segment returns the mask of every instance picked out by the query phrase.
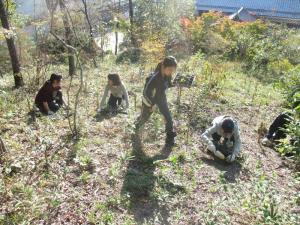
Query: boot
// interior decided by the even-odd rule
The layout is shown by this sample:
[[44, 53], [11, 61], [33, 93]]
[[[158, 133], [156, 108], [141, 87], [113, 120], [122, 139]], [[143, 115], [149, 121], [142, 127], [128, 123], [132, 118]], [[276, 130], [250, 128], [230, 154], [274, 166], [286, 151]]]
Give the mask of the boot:
[[177, 136], [176, 132], [170, 132], [172, 133], [167, 133], [166, 142], [165, 140], [165, 145], [171, 147], [175, 145], [175, 137]]

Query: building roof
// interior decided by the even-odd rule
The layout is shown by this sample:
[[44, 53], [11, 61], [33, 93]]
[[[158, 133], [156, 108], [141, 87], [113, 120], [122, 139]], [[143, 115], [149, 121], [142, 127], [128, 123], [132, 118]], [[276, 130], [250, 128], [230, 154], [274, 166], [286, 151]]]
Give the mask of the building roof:
[[257, 16], [270, 17], [277, 17], [291, 19], [300, 19], [300, 0], [197, 0], [196, 7], [198, 11], [210, 11], [208, 10], [220, 11], [228, 13], [235, 13], [242, 7], [248, 10], [252, 14]]

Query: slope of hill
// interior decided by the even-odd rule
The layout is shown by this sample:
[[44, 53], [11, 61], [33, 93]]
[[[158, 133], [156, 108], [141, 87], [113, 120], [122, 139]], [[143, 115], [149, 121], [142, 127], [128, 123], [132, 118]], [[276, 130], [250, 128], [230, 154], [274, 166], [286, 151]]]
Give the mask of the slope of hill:
[[[145, 129], [143, 137], [143, 148], [137, 148], [132, 137], [134, 120], [139, 113], [139, 108], [135, 109], [133, 95], [129, 114], [102, 120], [95, 116], [98, 101], [106, 81], [106, 74], [111, 71], [112, 65], [109, 60], [101, 65], [101, 71], [87, 68], [84, 75], [88, 75], [86, 92], [82, 93], [78, 111], [81, 140], [75, 140], [70, 137], [68, 121], [62, 113], [54, 117], [37, 118], [37, 122], [30, 122], [27, 115], [28, 107], [34, 96], [32, 89], [10, 90], [10, 83], [5, 79], [0, 80], [0, 85], [4, 87], [0, 94], [0, 131], [7, 150], [0, 166], [1, 171], [0, 196], [0, 224], [237, 224], [279, 224], [292, 225], [299, 224], [299, 180], [293, 172], [293, 163], [283, 159], [272, 149], [264, 148], [259, 145], [257, 129], [261, 122], [268, 124], [280, 108], [280, 96], [272, 86], [260, 82], [243, 74], [236, 63], [217, 64], [214, 71], [221, 76], [216, 80], [217, 88], [211, 89], [200, 73], [197, 78], [204, 81], [191, 89], [183, 91], [180, 107], [176, 103], [177, 89], [169, 90], [170, 105], [177, 125], [178, 134], [177, 146], [171, 150], [163, 147], [164, 136], [162, 119], [159, 114], [155, 114]], [[240, 121], [243, 146], [240, 158], [233, 164], [221, 162], [208, 153], [200, 139], [200, 135], [214, 117], [221, 114], [232, 115]], [[139, 96], [145, 80], [139, 75], [137, 67], [125, 65], [114, 66], [114, 71], [119, 71], [130, 90]], [[72, 102], [79, 83], [76, 77], [70, 91], [70, 97]], [[52, 70], [63, 73], [65, 68], [53, 66]], [[67, 90], [69, 78], [64, 81], [64, 91]], [[138, 107], [141, 100], [137, 97]]]

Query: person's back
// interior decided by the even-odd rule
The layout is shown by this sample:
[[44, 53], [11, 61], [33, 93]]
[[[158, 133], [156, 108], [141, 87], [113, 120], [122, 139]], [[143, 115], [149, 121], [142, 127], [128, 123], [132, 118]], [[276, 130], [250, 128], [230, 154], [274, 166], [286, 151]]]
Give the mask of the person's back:
[[38, 92], [35, 99], [35, 103], [36, 107], [38, 107], [40, 111], [41, 112], [45, 114], [50, 115], [58, 111], [63, 104], [62, 92], [60, 91], [61, 87], [61, 83], [62, 77], [61, 75], [53, 74], [52, 74], [49, 80], [45, 82], [45, 83]]
[[238, 126], [239, 128], [237, 121], [232, 118], [228, 116], [219, 116], [214, 119], [212, 123], [215, 128], [216, 126], [216, 132], [221, 136], [223, 136], [223, 131], [222, 126], [225, 119], [233, 120], [232, 121], [234, 125], [234, 128], [233, 135], [238, 132]]
[[48, 102], [53, 101], [53, 95], [54, 89], [53, 89], [50, 81], [49, 80], [44, 83], [44, 84], [40, 89], [37, 94], [35, 100], [35, 104], [38, 106], [42, 104], [44, 103], [42, 102]]

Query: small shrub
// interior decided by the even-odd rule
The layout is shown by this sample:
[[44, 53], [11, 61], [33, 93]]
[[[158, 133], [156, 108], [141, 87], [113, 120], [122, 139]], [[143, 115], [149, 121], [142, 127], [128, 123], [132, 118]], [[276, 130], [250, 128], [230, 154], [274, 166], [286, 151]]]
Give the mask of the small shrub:
[[274, 61], [268, 64], [268, 70], [270, 74], [274, 74], [277, 78], [280, 75], [282, 75], [287, 72], [291, 70], [293, 67], [293, 66], [289, 61], [288, 59], [282, 59], [284, 60], [280, 60]]

